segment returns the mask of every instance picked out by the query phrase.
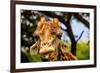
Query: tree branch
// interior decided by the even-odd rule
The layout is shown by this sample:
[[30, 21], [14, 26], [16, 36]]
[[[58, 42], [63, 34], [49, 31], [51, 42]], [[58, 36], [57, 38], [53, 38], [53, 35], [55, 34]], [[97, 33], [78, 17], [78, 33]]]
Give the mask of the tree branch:
[[85, 26], [89, 28], [89, 22], [82, 17], [82, 16], [77, 13], [73, 13], [74, 17], [78, 20], [82, 22]]
[[77, 43], [79, 41], [82, 36], [84, 32], [84, 30], [83, 30], [77, 40]]

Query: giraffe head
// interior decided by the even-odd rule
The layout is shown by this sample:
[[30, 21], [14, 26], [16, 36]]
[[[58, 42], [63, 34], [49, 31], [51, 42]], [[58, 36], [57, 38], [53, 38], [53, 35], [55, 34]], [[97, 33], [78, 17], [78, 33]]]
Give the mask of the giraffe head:
[[62, 34], [62, 30], [61, 29], [59, 20], [56, 18], [55, 18], [51, 21], [46, 21], [45, 17], [42, 17], [40, 20], [40, 22], [38, 24], [34, 34], [38, 36], [41, 42], [40, 44], [40, 48], [39, 53], [41, 54], [50, 52], [55, 51], [55, 47], [52, 45], [52, 41], [53, 42], [56, 37], [57, 39], [57, 35], [61, 35]]

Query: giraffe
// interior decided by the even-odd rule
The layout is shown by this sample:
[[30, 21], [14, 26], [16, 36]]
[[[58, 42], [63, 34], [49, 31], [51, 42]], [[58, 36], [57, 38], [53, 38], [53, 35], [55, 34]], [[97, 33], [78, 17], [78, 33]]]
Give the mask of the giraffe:
[[68, 49], [68, 46], [65, 46], [64, 42], [60, 39], [57, 37], [62, 35], [62, 30], [60, 25], [60, 21], [56, 18], [54, 18], [54, 19], [50, 21], [46, 21], [45, 17], [41, 17], [41, 18], [37, 25], [36, 29], [34, 33], [34, 35], [39, 37], [39, 38], [36, 42], [36, 43], [31, 46], [30, 49], [30, 54], [33, 55], [40, 54], [42, 59], [47, 59], [49, 61], [62, 61], [73, 60], [77, 60], [77, 57], [72, 54]]

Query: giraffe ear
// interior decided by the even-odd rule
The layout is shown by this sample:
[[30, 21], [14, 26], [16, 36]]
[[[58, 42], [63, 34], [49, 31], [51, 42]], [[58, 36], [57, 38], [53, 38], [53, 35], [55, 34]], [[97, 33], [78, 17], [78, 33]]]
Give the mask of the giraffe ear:
[[45, 17], [41, 17], [40, 22], [45, 22], [46, 21]]
[[54, 18], [53, 21], [53, 23], [59, 25], [60, 27], [59, 20], [58, 18]]
[[54, 32], [57, 36], [61, 36], [62, 34], [62, 32], [60, 22], [58, 19], [59, 18], [54, 18], [52, 24], [53, 34]]
[[58, 26], [60, 26], [60, 23], [58, 18], [54, 18], [53, 20], [53, 24], [54, 24]]
[[39, 36], [40, 32], [40, 31], [43, 27], [45, 21], [46, 23], [46, 21], [45, 17], [41, 17], [41, 18], [37, 25], [36, 29], [34, 33], [34, 35]]

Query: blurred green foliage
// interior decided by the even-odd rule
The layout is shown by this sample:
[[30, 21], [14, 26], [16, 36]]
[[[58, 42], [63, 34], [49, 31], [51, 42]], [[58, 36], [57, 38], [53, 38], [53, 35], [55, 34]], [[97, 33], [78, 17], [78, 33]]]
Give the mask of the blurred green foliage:
[[[90, 45], [89, 44], [91, 43], [87, 42], [79, 42], [81, 43], [77, 43], [76, 52], [76, 56], [78, 59], [79, 60], [87, 60], [91, 57], [89, 57], [90, 51]], [[71, 45], [72, 44], [68, 43], [65, 45], [68, 46], [68, 50], [71, 51], [71, 47], [70, 49]]]
[[82, 42], [77, 44], [77, 48], [76, 55], [79, 60], [85, 60], [89, 59], [89, 50], [90, 46], [89, 48], [89, 43], [84, 43]]
[[[88, 43], [81, 42], [77, 44], [77, 47], [76, 56], [78, 59], [79, 60], [88, 60], [89, 58], [89, 43]], [[30, 55], [29, 53], [29, 49], [25, 50], [23, 53], [22, 51], [22, 56], [26, 57], [27, 61], [25, 62], [42, 62], [41, 55], [37, 54], [38, 55]], [[68, 48], [70, 52], [70, 44], [67, 44], [67, 50]]]
[[40, 55], [38, 54], [36, 55], [31, 55], [30, 58], [30, 62], [41, 62], [42, 60]]

